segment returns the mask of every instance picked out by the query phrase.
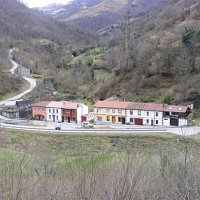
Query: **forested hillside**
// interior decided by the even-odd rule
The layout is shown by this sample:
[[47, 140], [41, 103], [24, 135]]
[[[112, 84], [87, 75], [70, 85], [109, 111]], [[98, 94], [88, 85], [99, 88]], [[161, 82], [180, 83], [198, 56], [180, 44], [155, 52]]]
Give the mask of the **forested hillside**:
[[[119, 32], [112, 40], [106, 43], [103, 39], [99, 44], [100, 52], [98, 52], [97, 60], [93, 59], [95, 51], [87, 51], [81, 54], [80, 51], [74, 55], [73, 62], [76, 66], [73, 70], [73, 76], [81, 79], [79, 74], [81, 70], [88, 69], [88, 81], [83, 78], [81, 84], [73, 84], [73, 88], [88, 98], [104, 99], [113, 95], [117, 95], [129, 100], [140, 101], [158, 101], [168, 103], [177, 103], [191, 101], [199, 105], [200, 86], [199, 82], [200, 72], [200, 53], [199, 49], [200, 45], [200, 11], [199, 2], [195, 0], [188, 1], [184, 0], [170, 1], [152, 1], [143, 0], [139, 1], [131, 1], [123, 5], [129, 12], [123, 15], [123, 22], [117, 26]], [[93, 15], [90, 13], [90, 9], [95, 7], [92, 6], [87, 9], [76, 13], [76, 16], [82, 16], [83, 12], [89, 15], [91, 14], [91, 18], [99, 16], [95, 9], [93, 10]], [[103, 4], [111, 7], [111, 2], [102, 1], [95, 6]], [[96, 84], [99, 79], [99, 73], [102, 80]], [[115, 4], [120, 5], [119, 0]], [[92, 29], [94, 25], [89, 23]], [[96, 8], [101, 10], [101, 6]], [[86, 63], [84, 59], [89, 59]], [[117, 7], [114, 4], [113, 9]], [[132, 6], [128, 6], [130, 2]], [[117, 27], [113, 25], [113, 29]]]
[[[126, 97], [127, 99], [147, 101], [175, 102], [181, 102], [192, 101], [198, 103], [200, 95], [200, 48], [200, 6], [197, 0], [186, 1], [184, 0], [179, 0], [167, 4], [160, 9], [153, 10], [142, 17], [135, 19], [130, 15], [127, 15], [121, 27], [121, 36], [113, 40], [107, 58], [110, 68], [113, 72], [113, 78], [110, 78], [106, 85], [99, 90], [99, 96], [103, 99], [113, 94]], [[113, 88], [109, 91], [107, 88]]]
[[[94, 43], [96, 39], [94, 36], [79, 29], [55, 20], [48, 16], [47, 16], [40, 12], [35, 10], [31, 10], [17, 0], [0, 0], [0, 58], [0, 67], [1, 73], [7, 76], [3, 71], [9, 69], [11, 64], [8, 59], [8, 53], [10, 48], [14, 47], [14, 58], [20, 63], [26, 67], [32, 68], [34, 72], [41, 74], [43, 77], [50, 76], [54, 73], [55, 66], [59, 65], [63, 62], [67, 62], [67, 60], [71, 58], [71, 49], [75, 47], [90, 45], [90, 43]], [[4, 91], [2, 87], [3, 94], [5, 90]]]
[[[200, 89], [200, 85], [199, 81], [200, 75], [200, 8], [198, 0], [193, 0], [189, 1], [183, 0], [170, 0], [150, 1], [146, 0], [136, 1], [129, 1], [120, 8], [128, 10], [123, 16], [122, 23], [118, 20], [118, 25], [112, 25], [109, 27], [118, 29], [118, 34], [113, 34], [110, 40], [106, 40], [101, 36], [100, 40], [95, 36], [90, 33], [78, 29], [45, 15], [41, 12], [34, 9], [32, 10], [15, 0], [10, 0], [5, 3], [0, 1], [3, 6], [0, 7], [1, 39], [1, 67], [7, 68], [7, 55], [9, 47], [15, 47], [13, 57], [25, 66], [32, 67], [35, 72], [43, 78], [48, 76], [52, 81], [55, 88], [58, 92], [57, 99], [69, 99], [84, 98], [94, 101], [97, 99], [104, 99], [113, 95], [119, 96], [129, 100], [149, 102], [150, 101], [158, 101], [168, 103], [177, 103], [190, 101], [195, 102], [195, 105], [199, 105]], [[83, 10], [90, 13], [90, 9], [95, 7], [101, 10], [97, 5], [103, 5], [107, 8], [111, 8], [111, 3], [105, 0], [100, 1], [88, 2], [92, 4]], [[79, 15], [83, 17], [83, 11], [78, 12], [78, 7], [75, 8], [72, 14], [77, 16]], [[112, 10], [123, 3], [119, 0]], [[94, 28], [93, 24], [88, 22], [91, 27], [88, 31]], [[93, 13], [95, 17], [100, 16], [95, 14], [96, 10], [94, 8]], [[105, 31], [110, 31], [108, 27]], [[79, 2], [75, 0], [74, 3]]]

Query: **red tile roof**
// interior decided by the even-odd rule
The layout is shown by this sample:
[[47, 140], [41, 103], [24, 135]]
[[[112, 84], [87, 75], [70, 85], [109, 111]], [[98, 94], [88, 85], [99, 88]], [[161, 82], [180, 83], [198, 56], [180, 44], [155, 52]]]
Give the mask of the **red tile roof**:
[[32, 106], [39, 107], [55, 108], [71, 109], [75, 110], [76, 109], [81, 105], [82, 105], [82, 104], [70, 102], [68, 101], [43, 101], [41, 102], [37, 102], [39, 103], [32, 104]]
[[76, 109], [80, 106], [78, 105], [82, 105], [80, 104], [67, 101], [61, 101], [61, 108], [66, 109]]
[[129, 105], [127, 108], [128, 109], [135, 109], [140, 110], [155, 111], [161, 111], [161, 113], [164, 109], [164, 104], [158, 103], [142, 103], [134, 102], [130, 104]]
[[110, 101], [98, 101], [94, 106], [94, 107], [99, 108], [110, 108], [123, 109], [127, 108], [127, 106], [132, 102], [124, 102]]
[[170, 112], [185, 113], [188, 109], [189, 107], [188, 106], [174, 105], [165, 105], [164, 110], [166, 112]]
[[152, 111], [169, 112], [175, 112], [184, 113], [187, 111], [188, 107], [189, 106], [174, 105], [170, 105], [159, 103], [150, 103], [132, 102], [125, 102], [107, 101], [98, 101], [94, 106], [94, 107], [99, 108], [114, 108], [138, 110]]
[[130, 109], [143, 110], [144, 106], [144, 103], [137, 102], [133, 102], [131, 103], [125, 108]]
[[49, 108], [61, 108], [61, 102], [55, 101], [51, 101], [50, 103], [49, 101], [49, 105], [48, 103], [46, 107]]
[[36, 103], [32, 104], [33, 107], [46, 107], [48, 103], [49, 104], [51, 102], [48, 101], [43, 101]]

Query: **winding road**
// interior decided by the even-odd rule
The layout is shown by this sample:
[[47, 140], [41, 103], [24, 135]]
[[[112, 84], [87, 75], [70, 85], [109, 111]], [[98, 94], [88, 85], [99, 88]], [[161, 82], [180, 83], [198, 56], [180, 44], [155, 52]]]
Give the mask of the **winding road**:
[[[31, 92], [36, 86], [36, 79], [27, 77], [25, 76], [22, 77], [22, 78], [29, 83], [29, 88], [23, 92], [11, 98], [1, 101], [0, 100], [0, 105], [4, 105], [7, 101], [12, 101], [14, 102], [20, 99], [25, 95]], [[14, 75], [15, 74], [15, 70], [19, 67], [19, 64], [13, 60], [12, 61], [12, 57], [11, 54], [13, 50], [12, 48], [9, 52], [9, 53], [8, 57], [13, 66], [9, 71], [10, 73]]]

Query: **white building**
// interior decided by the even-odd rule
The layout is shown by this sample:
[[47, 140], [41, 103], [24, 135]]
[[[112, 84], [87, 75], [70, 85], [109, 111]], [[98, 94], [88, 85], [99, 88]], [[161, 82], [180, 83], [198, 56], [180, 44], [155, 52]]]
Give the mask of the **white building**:
[[75, 103], [67, 101], [61, 101], [59, 102], [55, 101], [51, 101], [48, 105], [47, 103], [46, 109], [47, 121], [58, 122], [63, 122], [65, 121], [70, 123], [71, 122], [81, 123], [82, 115], [83, 115], [88, 113], [88, 106], [84, 105], [86, 104]]
[[148, 103], [130, 102], [126, 102], [104, 101], [98, 101], [94, 106], [94, 118], [96, 122], [101, 123], [99, 122], [106, 123], [114, 123], [138, 125], [161, 126], [188, 126], [188, 117], [192, 110], [188, 106], [174, 105], [170, 105], [159, 103]]
[[82, 116], [86, 114], [88, 114], [88, 106], [87, 106], [84, 104], [78, 104], [77, 107], [77, 123], [81, 123], [82, 121]]
[[61, 104], [60, 102], [52, 101], [48, 104], [47, 103], [46, 110], [46, 115], [47, 115], [46, 117], [47, 121], [56, 122], [62, 122], [62, 115]]
[[128, 104], [126, 118], [126, 123], [128, 123], [136, 125], [148, 125], [153, 126], [157, 125], [158, 126], [162, 126], [163, 124], [163, 109], [164, 105], [163, 104], [149, 103], [133, 103], [135, 102]]
[[188, 124], [188, 116], [191, 111], [191, 110], [188, 106], [172, 105], [165, 105], [163, 113], [163, 126], [187, 126]]

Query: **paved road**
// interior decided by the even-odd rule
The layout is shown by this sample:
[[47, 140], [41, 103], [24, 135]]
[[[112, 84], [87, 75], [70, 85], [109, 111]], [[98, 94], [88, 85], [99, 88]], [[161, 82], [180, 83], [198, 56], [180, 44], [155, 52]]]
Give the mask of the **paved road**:
[[10, 129], [17, 129], [29, 131], [46, 132], [57, 132], [78, 133], [102, 133], [106, 134], [113, 133], [130, 134], [137, 133], [156, 133], [165, 134], [169, 133], [178, 135], [183, 136], [191, 136], [196, 135], [200, 133], [200, 127], [181, 127], [183, 128], [177, 127], [154, 127], [156, 128], [145, 126], [146, 127], [138, 126], [125, 126], [125, 125], [114, 127], [115, 126], [110, 126], [110, 128], [104, 128], [100, 126], [95, 126], [95, 128], [93, 129], [81, 129], [81, 126], [76, 124], [70, 123], [63, 123], [61, 124], [62, 130], [60, 131], [56, 131], [55, 128], [55, 124], [57, 123], [49, 122], [31, 121], [30, 123], [35, 125], [30, 126], [18, 125], [5, 124], [1, 124], [3, 128]]
[[23, 92], [9, 99], [6, 100], [9, 101], [14, 101], [18, 100], [24, 96], [25, 95], [31, 92], [36, 86], [36, 80], [32, 78], [30, 78], [23, 76], [23, 80], [24, 78], [29, 84], [29, 88]]
[[54, 130], [56, 129], [53, 127], [36, 127], [32, 126], [14, 125], [1, 123], [1, 128], [9, 129], [22, 130], [28, 131], [47, 132], [53, 132], [72, 133], [95, 133], [107, 134], [112, 133], [124, 134], [143, 133], [168, 133], [165, 131], [167, 130], [162, 128], [150, 129], [146, 128], [124, 129], [88, 129], [74, 128], [70, 128], [68, 127], [67, 129], [63, 128], [63, 126], [61, 131]]
[[[31, 92], [36, 86], [36, 79], [32, 78], [30, 78], [23, 76], [23, 79], [27, 81], [29, 84], [29, 88], [23, 92], [11, 98], [7, 99], [3, 101], [0, 101], [0, 105], [4, 105], [6, 101], [15, 101], [20, 99], [25, 95]], [[12, 74], [14, 74], [16, 69], [19, 67], [19, 64], [12, 60], [11, 57], [12, 50], [9, 51], [9, 56], [8, 56], [10, 61], [13, 65], [13, 67], [8, 71]], [[1, 116], [0, 118], [2, 118]]]
[[9, 71], [11, 74], [14, 74], [15, 71], [18, 67], [19, 66], [18, 63], [17, 64], [14, 60], [13, 62], [11, 54], [13, 50], [14, 49], [10, 49], [8, 59], [9, 57], [9, 59], [13, 66]]

